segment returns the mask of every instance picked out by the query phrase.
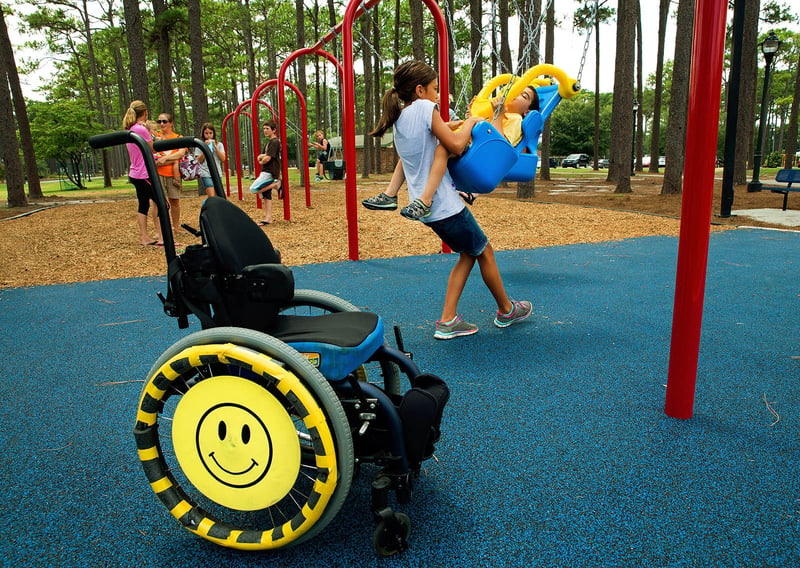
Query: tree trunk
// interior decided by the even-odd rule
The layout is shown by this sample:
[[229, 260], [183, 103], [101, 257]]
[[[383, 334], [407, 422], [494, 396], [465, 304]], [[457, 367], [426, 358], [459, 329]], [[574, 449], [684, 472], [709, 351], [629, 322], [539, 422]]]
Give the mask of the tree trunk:
[[[551, 122], [548, 118], [544, 125], [540, 147], [540, 158], [541, 162], [540, 175], [541, 180], [551, 180], [550, 169]], [[554, 2], [550, 2], [548, 8], [546, 18], [546, 27], [545, 56], [544, 61], [547, 63], [552, 63], [554, 58], [555, 24], [555, 15]], [[535, 7], [535, 13], [540, 13], [540, 6]], [[532, 61], [532, 65], [538, 63], [538, 61]]]
[[123, 0], [126, 26], [126, 35], [130, 64], [131, 87], [133, 99], [143, 101], [149, 110], [150, 105], [146, 64], [147, 60], [144, 44], [141, 14], [138, 0]]
[[508, 25], [509, 9], [508, 0], [499, 0], [499, 4], [498, 8], [499, 12], [500, 34], [500, 53], [501, 67], [508, 72], [514, 72], [511, 58], [511, 54], [509, 40], [509, 30]]
[[360, 22], [361, 30], [360, 37], [362, 60], [364, 75], [364, 85], [365, 97], [364, 101], [363, 140], [363, 154], [362, 171], [361, 175], [362, 179], [368, 179], [369, 177], [373, 155], [373, 148], [369, 141], [369, 137], [367, 133], [375, 122], [372, 117], [373, 105], [373, 94], [372, 59], [370, 51], [370, 47], [367, 39], [370, 33], [369, 26], [369, 20], [366, 18], [361, 18]]
[[158, 62], [160, 109], [156, 112], [151, 112], [154, 116], [162, 112], [175, 114], [175, 101], [172, 80], [172, 67], [170, 31], [164, 21], [163, 23], [162, 17], [167, 8], [164, 0], [153, 0], [153, 11], [155, 19], [155, 26], [158, 31]]
[[[373, 125], [381, 113], [381, 102], [383, 91], [381, 80], [382, 64], [381, 55], [381, 29], [377, 18], [372, 18], [372, 40], [374, 48], [374, 68], [372, 86], [373, 99], [372, 110], [372, 121], [367, 124]], [[371, 141], [374, 146], [374, 171], [378, 174], [383, 173], [381, 140], [367, 135], [366, 139]]]
[[423, 15], [423, 5], [421, 0], [409, 0], [409, 4], [411, 24], [412, 51], [414, 59], [421, 61], [425, 61], [425, 45]]
[[748, 0], [745, 2], [741, 54], [740, 89], [739, 107], [737, 117], [737, 123], [736, 142], [733, 175], [733, 185], [742, 185], [747, 183], [747, 162], [751, 159], [753, 150], [753, 141], [756, 110], [756, 96], [758, 84], [758, 31], [760, 4], [760, 0]]
[[259, 85], [255, 69], [255, 53], [253, 45], [252, 24], [252, 20], [249, 0], [244, 0], [244, 6], [242, 9], [242, 28], [244, 42], [244, 46], [247, 63], [247, 73], [249, 92], [253, 94]]
[[[98, 110], [100, 121], [106, 127], [110, 126], [100, 93], [98, 68], [93, 45], [93, 40], [88, 10], [88, 0], [82, 0], [83, 7], [81, 14], [86, 42], [86, 47], [90, 66], [95, 103]], [[107, 149], [102, 149], [102, 155], [104, 183], [103, 187], [106, 188], [112, 187], [111, 181], [110, 158], [109, 153]]]
[[617, 16], [616, 52], [614, 90], [611, 124], [611, 153], [608, 180], [617, 183], [615, 193], [628, 193], [632, 192], [630, 183], [633, 135], [633, 126], [634, 64], [636, 8], [637, 0], [619, 0]]
[[[305, 31], [305, 15], [304, 0], [296, 0], [296, 34], [297, 46], [306, 46]], [[307, 91], [307, 81], [305, 64], [306, 60], [305, 56], [299, 57], [295, 60], [295, 66], [297, 78], [297, 86], [299, 90], [304, 96]]]
[[595, 72], [594, 116], [593, 156], [594, 163], [592, 168], [596, 171], [599, 170], [599, 149], [600, 127], [600, 31], [600, 19], [599, 14], [595, 12], [594, 26], [595, 30], [595, 53], [596, 57]]
[[784, 167], [788, 168], [792, 168], [795, 161], [795, 155], [797, 151], [798, 129], [798, 112], [800, 109], [800, 59], [798, 61], [795, 71], [795, 78], [793, 98], [791, 107], [788, 132], [787, 131], [786, 158]]
[[644, 146], [644, 130], [643, 126], [644, 120], [643, 87], [643, 66], [642, 57], [643, 53], [642, 26], [641, 17], [640, 0], [636, 0], [636, 45], [637, 49], [636, 66], [636, 87], [638, 106], [636, 121], [636, 138], [635, 142], [636, 148], [636, 159], [635, 170], [639, 172], [643, 171], [642, 161]]
[[[448, 27], [447, 33], [448, 41], [448, 75], [451, 87], [450, 89], [451, 93], [456, 93], [455, 84], [456, 75], [455, 60], [455, 50], [456, 48], [454, 36], [455, 32], [452, 28], [451, 25], [453, 21], [455, 11], [454, 0], [444, 0], [445, 8], [446, 23]], [[454, 101], [451, 101], [451, 107], [455, 109]]]
[[682, 193], [682, 179], [684, 167], [690, 69], [691, 63], [694, 14], [694, 0], [679, 0], [673, 69], [672, 85], [670, 91], [670, 107], [667, 130], [665, 155], [666, 161], [663, 184], [661, 195]]
[[[396, 69], [399, 65], [399, 58], [401, 26], [401, 0], [395, 0], [395, 7], [394, 14], [395, 12], [394, 29], [394, 36], [393, 53], [394, 51], [393, 69]], [[331, 3], [333, 0], [329, 0]]]
[[8, 207], [15, 207], [24, 206], [28, 204], [25, 194], [23, 169], [19, 156], [19, 148], [15, 132], [14, 118], [12, 112], [11, 98], [9, 90], [7, 69], [9, 61], [4, 58], [0, 66], [0, 146], [1, 156], [5, 167]]
[[[14, 55], [4, 18], [5, 16], [1, 5], [0, 7], [0, 61], [6, 62], [4, 66], [8, 79], [21, 141], [25, 164], [25, 169], [27, 177], [29, 196], [34, 199], [43, 197], [36, 161], [32, 135], [25, 102], [20, 83]], [[11, 133], [15, 130], [12, 123]], [[2, 68], [0, 68], [0, 75], [2, 75]]]
[[192, 135], [202, 137], [201, 126], [209, 120], [208, 101], [205, 86], [205, 76], [203, 58], [203, 46], [201, 22], [201, 11], [200, 0], [188, 0], [189, 44], [190, 49], [191, 75], [192, 121], [193, 128]]
[[665, 42], [666, 30], [669, 12], [670, 0], [660, 0], [658, 41], [654, 96], [654, 105], [651, 129], [651, 151], [650, 149], [651, 161], [649, 171], [655, 173], [659, 171], [658, 159], [652, 159], [661, 155], [660, 136], [663, 78]]
[[478, 93], [481, 89], [483, 85], [483, 75], [482, 38], [482, 4], [481, 0], [470, 0], [470, 49], [473, 65], [471, 73], [471, 91], [473, 95]]

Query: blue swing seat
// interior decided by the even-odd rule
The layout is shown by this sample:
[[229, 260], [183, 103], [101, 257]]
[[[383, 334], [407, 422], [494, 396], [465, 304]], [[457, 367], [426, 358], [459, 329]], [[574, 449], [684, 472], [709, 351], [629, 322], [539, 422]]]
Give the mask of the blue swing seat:
[[528, 182], [534, 179], [538, 163], [538, 142], [545, 122], [561, 99], [558, 90], [558, 85], [550, 85], [536, 88], [540, 103], [540, 110], [529, 112], [522, 121], [522, 139], [515, 147], [488, 122], [480, 122], [473, 128], [471, 145], [462, 156], [449, 159], [448, 168], [457, 190], [473, 193], [483, 194], [492, 192], [501, 181], [518, 182]]

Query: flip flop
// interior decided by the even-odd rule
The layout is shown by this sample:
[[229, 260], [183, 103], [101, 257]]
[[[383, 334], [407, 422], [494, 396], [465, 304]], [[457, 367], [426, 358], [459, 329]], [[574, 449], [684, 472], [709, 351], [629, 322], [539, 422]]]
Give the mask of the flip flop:
[[261, 227], [271, 224], [271, 222], [264, 221], [260, 221], [259, 223], [258, 221], [258, 226], [262, 226]]

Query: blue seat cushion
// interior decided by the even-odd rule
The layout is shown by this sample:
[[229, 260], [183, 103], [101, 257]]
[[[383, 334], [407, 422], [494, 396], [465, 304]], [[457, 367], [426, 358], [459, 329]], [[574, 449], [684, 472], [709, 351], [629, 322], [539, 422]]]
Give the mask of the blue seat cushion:
[[340, 312], [316, 316], [279, 315], [269, 333], [306, 356], [313, 365], [330, 381], [337, 381], [344, 378], [369, 359], [384, 344], [384, 329], [382, 320], [376, 314], [369, 312]]

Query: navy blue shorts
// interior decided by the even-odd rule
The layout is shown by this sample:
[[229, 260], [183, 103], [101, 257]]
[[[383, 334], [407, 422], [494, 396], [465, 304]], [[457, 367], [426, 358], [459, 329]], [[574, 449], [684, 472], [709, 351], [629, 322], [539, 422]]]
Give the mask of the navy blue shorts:
[[482, 254], [489, 242], [486, 236], [468, 208], [464, 207], [460, 213], [447, 218], [427, 223], [430, 227], [453, 252], [464, 253], [476, 258]]

